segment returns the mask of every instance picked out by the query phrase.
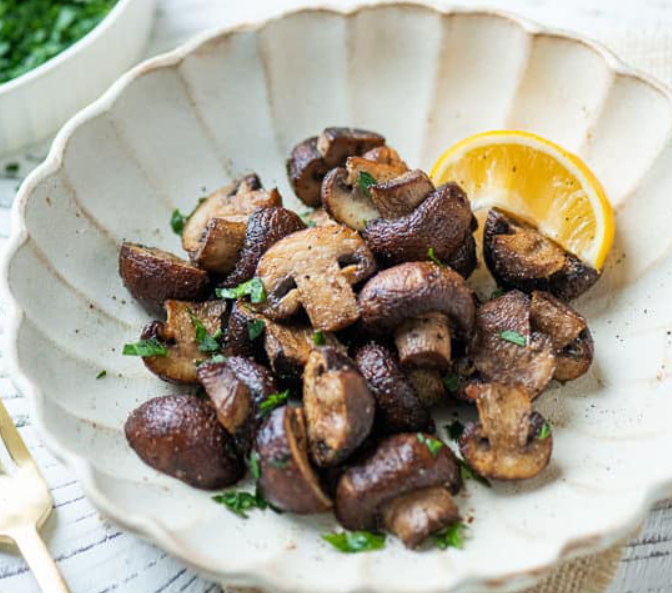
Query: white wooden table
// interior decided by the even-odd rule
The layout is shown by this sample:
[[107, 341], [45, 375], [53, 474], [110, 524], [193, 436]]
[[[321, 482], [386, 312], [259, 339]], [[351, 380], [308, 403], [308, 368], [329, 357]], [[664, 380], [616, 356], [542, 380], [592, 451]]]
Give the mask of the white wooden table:
[[[219, 587], [202, 579], [160, 550], [104, 522], [84, 497], [75, 477], [51, 457], [40, 442], [30, 423], [28, 404], [10, 384], [0, 360], [0, 393], [52, 490], [55, 509], [43, 533], [74, 593], [206, 593], [221, 593]], [[603, 41], [628, 61], [647, 70], [672, 84], [672, 0], [479, 0], [462, 0], [461, 5], [490, 6], [520, 13], [545, 24], [577, 31]], [[161, 0], [152, 40], [146, 54], [151, 55], [171, 48], [203, 29], [251, 19], [286, 7], [316, 3], [299, 0]], [[641, 536], [627, 546], [618, 574], [608, 593], [672, 593], [672, 501], [660, 505], [650, 513]], [[9, 234], [9, 210], [20, 178], [44, 158], [48, 147], [46, 143], [0, 163], [0, 250]], [[0, 546], [0, 593], [35, 593], [39, 591], [24, 563], [10, 546]], [[17, 176], [2, 177], [6, 162], [19, 162], [21, 166]]]

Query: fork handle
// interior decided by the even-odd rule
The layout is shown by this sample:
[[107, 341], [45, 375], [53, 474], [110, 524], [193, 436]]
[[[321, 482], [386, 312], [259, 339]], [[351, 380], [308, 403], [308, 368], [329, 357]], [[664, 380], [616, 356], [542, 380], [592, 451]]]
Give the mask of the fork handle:
[[26, 526], [13, 531], [11, 535], [31, 570], [43, 593], [71, 593], [64, 580], [56, 564], [36, 529], [32, 526]]

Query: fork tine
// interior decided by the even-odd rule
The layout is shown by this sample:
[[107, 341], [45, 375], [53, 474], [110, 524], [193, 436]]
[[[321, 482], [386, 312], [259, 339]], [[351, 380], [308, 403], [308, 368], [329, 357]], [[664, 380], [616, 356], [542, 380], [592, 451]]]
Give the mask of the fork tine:
[[1, 398], [0, 399], [0, 438], [3, 440], [8, 451], [17, 466], [34, 464], [31, 456], [15, 426]]

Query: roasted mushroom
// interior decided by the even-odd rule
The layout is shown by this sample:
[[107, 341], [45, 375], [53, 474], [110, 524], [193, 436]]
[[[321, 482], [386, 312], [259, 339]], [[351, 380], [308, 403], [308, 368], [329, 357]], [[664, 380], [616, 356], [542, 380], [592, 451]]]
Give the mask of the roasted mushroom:
[[458, 248], [447, 258], [442, 262], [457, 272], [466, 279], [472, 274], [478, 265], [478, 261], [476, 251], [476, 242], [473, 235], [469, 234]]
[[331, 508], [332, 504], [320, 485], [318, 476], [310, 464], [308, 457], [308, 445], [303, 410], [299, 407], [283, 406], [272, 411], [257, 434], [256, 449], [259, 457], [260, 473], [258, 485], [263, 496], [275, 507], [282, 510], [305, 514], [323, 512]]
[[508, 288], [516, 288], [528, 293], [535, 289], [547, 291], [564, 301], [570, 301], [587, 291], [599, 278], [600, 274], [533, 228], [498, 209], [492, 209], [488, 214], [485, 225], [483, 244], [485, 261], [492, 275], [501, 286]]
[[297, 197], [307, 205], [314, 208], [320, 204], [320, 192], [323, 179], [329, 169], [317, 148], [317, 137], [311, 137], [295, 146], [286, 164], [288, 177]]
[[593, 340], [585, 318], [568, 305], [548, 293], [541, 291], [534, 291], [531, 296], [530, 319], [532, 328], [549, 336], [552, 342], [555, 353], [556, 366], [553, 378], [562, 382], [573, 380], [586, 373], [590, 367], [593, 357]]
[[385, 141], [384, 137], [376, 133], [361, 129], [346, 127], [329, 127], [324, 130], [317, 140], [317, 149], [321, 154], [327, 166], [331, 168], [341, 165], [349, 157], [355, 155], [361, 155], [376, 147], [384, 145]]
[[234, 269], [222, 285], [231, 289], [253, 277], [258, 263], [264, 253], [274, 244], [281, 239], [295, 232], [305, 229], [306, 225], [296, 213], [281, 207], [270, 207], [256, 209], [248, 218], [245, 237], [241, 253]]
[[396, 219], [411, 214], [426, 198], [435, 189], [433, 184], [426, 173], [418, 169], [403, 174], [388, 181], [381, 181], [369, 187], [371, 199], [383, 219]]
[[441, 267], [429, 262], [414, 262], [404, 264], [382, 271], [366, 283], [358, 298], [363, 323], [366, 329], [375, 333], [395, 331], [395, 340], [402, 366], [414, 366], [426, 368], [447, 368], [450, 364], [451, 338], [453, 332], [464, 338], [470, 335], [473, 327], [475, 307], [473, 294], [461, 276], [449, 268]]
[[257, 176], [248, 176], [232, 187], [228, 186], [213, 193], [198, 207], [185, 224], [182, 236], [183, 247], [190, 255], [191, 260], [203, 269], [222, 274], [231, 272], [239, 258], [245, 239], [248, 217], [258, 208], [277, 207], [282, 205], [282, 200], [276, 189], [268, 191], [261, 189]]
[[446, 401], [447, 395], [441, 372], [434, 369], [420, 369], [416, 368], [407, 370], [408, 378], [423, 405], [430, 408]]
[[247, 358], [239, 357], [230, 357], [222, 362], [208, 362], [198, 367], [197, 375], [215, 409], [220, 422], [234, 439], [237, 449], [243, 457], [247, 457], [253, 442], [253, 438], [261, 419], [259, 404], [269, 396], [279, 391], [272, 373], [265, 367]]
[[302, 215], [302, 218], [308, 227], [318, 227], [338, 224], [323, 208], [319, 208]]
[[553, 377], [556, 366], [556, 359], [551, 341], [547, 336], [539, 332], [532, 332], [530, 324], [530, 299], [520, 291], [515, 290], [489, 301], [478, 308], [476, 315], [476, 332], [470, 348], [470, 355], [475, 368], [485, 381], [492, 381], [512, 385], [521, 384], [532, 397], [537, 397], [546, 387]]
[[370, 342], [356, 350], [354, 358], [359, 371], [365, 379], [376, 402], [376, 418], [377, 432], [392, 434], [390, 433], [433, 430], [433, 422], [427, 408], [422, 402], [412, 383], [399, 366], [395, 355], [387, 347], [375, 342]]
[[295, 314], [302, 305], [315, 329], [327, 331], [340, 330], [357, 321], [359, 314], [355, 295], [351, 286], [371, 276], [375, 270], [375, 259], [357, 232], [337, 225], [312, 228], [292, 234], [273, 245], [263, 256], [258, 265], [256, 274], [266, 287], [267, 300], [256, 307], [260, 312], [275, 320], [285, 319]]
[[290, 182], [298, 198], [302, 200], [307, 206], [316, 207], [321, 203], [320, 191], [323, 178], [330, 169], [343, 165], [347, 157], [355, 155], [360, 155], [378, 146], [383, 145], [385, 141], [383, 137], [375, 133], [357, 129], [333, 127], [325, 129], [319, 137], [311, 137], [297, 145], [292, 151], [290, 158], [287, 162], [287, 171]]
[[428, 536], [459, 520], [459, 512], [451, 495], [457, 492], [461, 486], [460, 470], [456, 459], [448, 447], [433, 437], [422, 433], [393, 435], [381, 442], [373, 453], [364, 461], [349, 468], [339, 480], [335, 500], [335, 513], [340, 523], [348, 530], [376, 530], [384, 528], [398, 535], [407, 547], [412, 548], [418, 545]]
[[203, 351], [203, 344], [197, 340], [197, 325], [201, 324], [209, 336], [214, 339], [222, 334], [224, 318], [227, 308], [226, 301], [208, 301], [201, 303], [168, 300], [164, 304], [167, 315], [166, 322], [156, 321], [147, 324], [141, 335], [142, 340], [155, 339], [165, 344], [167, 351], [166, 356], [144, 356], [143, 361], [150, 371], [166, 381], [182, 384], [197, 384], [198, 380], [196, 375], [197, 363], [204, 361], [217, 350], [212, 349]]
[[347, 184], [348, 173], [345, 168], [334, 168], [324, 178], [322, 186], [322, 200], [326, 212], [337, 221], [353, 229], [360, 231], [364, 230], [369, 221], [379, 217], [380, 215], [370, 198], [359, 185], [352, 186]]
[[349, 358], [337, 349], [330, 347], [321, 347], [312, 351], [304, 370], [303, 401], [311, 456], [316, 465], [323, 467], [335, 466], [343, 462], [359, 447], [370, 432], [374, 421], [375, 402], [368, 388], [367, 383]]
[[[229, 318], [227, 341], [230, 353], [239, 356], [250, 356], [260, 359], [266, 357], [273, 371], [281, 378], [292, 380], [300, 379], [311, 352], [316, 348], [316, 333], [311, 327], [300, 324], [288, 324], [275, 322], [254, 311], [246, 304], [237, 301]], [[326, 345], [345, 351], [335, 336], [329, 332], [321, 332], [320, 338]], [[250, 328], [259, 327], [258, 335], [254, 340], [250, 336]]]
[[392, 265], [404, 262], [427, 260], [428, 248], [433, 248], [434, 256], [444, 262], [449, 261], [461, 249], [477, 225], [466, 195], [457, 184], [449, 183], [438, 188], [427, 196], [421, 204], [406, 216], [393, 220], [377, 219], [369, 221], [363, 234], [365, 240], [377, 259], [385, 265]]
[[469, 397], [476, 401], [480, 422], [467, 427], [460, 440], [460, 450], [467, 463], [479, 474], [488, 478], [499, 480], [522, 480], [531, 478], [539, 474], [547, 465], [550, 459], [553, 442], [552, 435], [542, 416], [532, 411], [531, 396], [522, 386], [493, 383], [472, 384], [467, 389]]
[[215, 411], [209, 403], [188, 395], [170, 395], [151, 399], [132, 412], [125, 424], [125, 434], [129, 444], [144, 462], [159, 471], [202, 489], [215, 489], [235, 484], [244, 474], [244, 465], [235, 454], [231, 438], [218, 421]]
[[161, 310], [164, 301], [170, 299], [196, 301], [204, 299], [207, 295], [210, 283], [207, 272], [172, 254], [162, 250], [128, 242], [123, 242], [119, 255], [119, 273], [126, 288], [146, 308], [153, 313]]

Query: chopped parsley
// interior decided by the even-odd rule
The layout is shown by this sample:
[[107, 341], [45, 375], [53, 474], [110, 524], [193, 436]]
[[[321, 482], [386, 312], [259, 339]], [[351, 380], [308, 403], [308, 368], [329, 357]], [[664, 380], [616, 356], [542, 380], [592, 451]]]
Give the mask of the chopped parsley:
[[125, 344], [122, 351], [123, 355], [132, 356], [150, 357], [153, 356], [168, 356], [168, 348], [161, 342], [157, 338], [153, 337], [146, 340], [141, 340], [135, 343], [129, 343]]
[[459, 440], [464, 432], [465, 426], [458, 420], [456, 420], [451, 423], [445, 426], [447, 432], [452, 441], [456, 441], [460, 441]]
[[544, 440], [548, 439], [551, 435], [552, 433], [552, 429], [549, 423], [545, 421], [540, 430], [538, 435], [538, 439], [540, 440]]
[[495, 299], [500, 297], [507, 293], [506, 292], [503, 288], [498, 287], [491, 295], [491, 299]]
[[259, 408], [262, 415], [267, 415], [277, 407], [285, 403], [289, 396], [289, 390], [285, 390], [285, 391], [277, 393], [270, 394], [267, 398], [260, 403]]
[[265, 324], [264, 320], [257, 319], [255, 320], [251, 320], [247, 322], [247, 328], [248, 336], [250, 340], [255, 340], [263, 334], [265, 328]]
[[458, 392], [461, 386], [462, 381], [460, 376], [456, 373], [451, 373], [444, 376], [442, 380], [444, 386], [449, 393], [454, 393]]
[[174, 233], [181, 236], [183, 232], [185, 225], [194, 214], [199, 207], [207, 198], [205, 197], [201, 197], [192, 211], [188, 214], [182, 214], [178, 208], [172, 211], [170, 222], [171, 227]]
[[4, 170], [7, 175], [15, 175], [19, 172], [20, 168], [20, 167], [19, 163], [15, 162], [12, 162], [5, 164]]
[[386, 536], [383, 534], [378, 534], [365, 531], [355, 531], [353, 532], [344, 532], [323, 534], [321, 538], [339, 551], [345, 553], [356, 553], [380, 550], [385, 547]]
[[214, 363], [220, 363], [225, 362], [226, 358], [225, 356], [220, 353], [216, 353], [218, 354], [215, 354], [211, 357], [209, 362]]
[[428, 258], [434, 263], [442, 268], [445, 264], [439, 260], [435, 255], [433, 247], [429, 247], [427, 254]]
[[248, 518], [247, 512], [256, 509], [265, 510], [269, 506], [267, 502], [259, 492], [254, 494], [242, 491], [229, 491], [212, 497], [212, 500], [225, 506], [230, 511], [244, 519]]
[[312, 340], [313, 344], [317, 346], [321, 346], [326, 344], [326, 339], [322, 330], [317, 330], [313, 333], [312, 338]]
[[489, 488], [491, 487], [490, 482], [485, 478], [476, 472], [469, 466], [465, 460], [459, 459], [458, 461], [460, 466], [461, 476], [464, 481], [473, 480]]
[[259, 456], [257, 452], [253, 451], [250, 456], [249, 462], [249, 466], [251, 475], [255, 480], [259, 480], [261, 476], [261, 470], [259, 460]]
[[359, 172], [357, 183], [360, 188], [367, 197], [371, 197], [370, 191], [370, 187], [377, 184], [377, 182], [373, 176], [367, 172]]
[[466, 527], [463, 523], [458, 522], [439, 532], [433, 535], [434, 544], [438, 548], [442, 550], [453, 547], [461, 550], [464, 546], [464, 531]]
[[90, 32], [104, 19], [118, 0], [1, 0], [0, 5], [0, 84], [10, 81], [36, 68], [62, 52]]
[[427, 436], [421, 433], [417, 433], [417, 440], [422, 444], [426, 445], [429, 450], [434, 457], [436, 457], [441, 449], [444, 445], [444, 443], [438, 439], [430, 436]]
[[504, 340], [519, 346], [523, 347], [527, 345], [527, 338], [523, 335], [513, 330], [507, 330], [500, 332], [499, 337]]
[[260, 279], [256, 277], [240, 284], [234, 288], [219, 288], [215, 290], [217, 297], [225, 299], [240, 299], [246, 296], [249, 296], [252, 303], [257, 304], [266, 301], [266, 294], [264, 286]]
[[97, 374], [96, 379], [97, 380], [101, 379], [107, 376], [107, 371], [106, 370], [102, 370]]
[[191, 309], [187, 308], [187, 310], [195, 330], [195, 338], [199, 345], [199, 351], [204, 352], [216, 352], [220, 350], [221, 346], [219, 340], [222, 336], [222, 331], [220, 327], [213, 335], [209, 334], [200, 319], [195, 315]]

